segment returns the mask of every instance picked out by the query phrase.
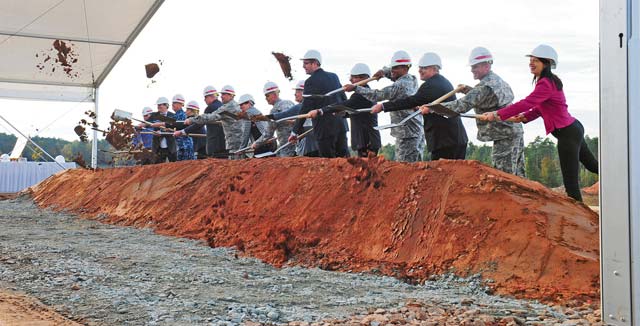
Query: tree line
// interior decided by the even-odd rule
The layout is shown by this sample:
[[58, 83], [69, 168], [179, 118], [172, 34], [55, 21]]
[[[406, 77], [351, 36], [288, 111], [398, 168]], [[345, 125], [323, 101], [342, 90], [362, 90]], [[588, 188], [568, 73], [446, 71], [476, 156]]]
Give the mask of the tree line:
[[[525, 169], [527, 178], [541, 183], [551, 188], [562, 186], [562, 179], [556, 145], [551, 139], [539, 136], [525, 147]], [[69, 141], [57, 138], [35, 137], [32, 139], [52, 156], [63, 155], [67, 161], [72, 161], [80, 154], [89, 164], [91, 156], [91, 143], [85, 143], [78, 141]], [[475, 160], [491, 165], [492, 146], [486, 145], [476, 145], [470, 142], [467, 148], [466, 159]], [[102, 167], [109, 166], [113, 160], [113, 155], [108, 151], [115, 151], [105, 140], [98, 140], [98, 165]], [[11, 152], [16, 141], [16, 136], [0, 133], [0, 154]], [[51, 161], [29, 142], [22, 156], [34, 161]], [[598, 179], [598, 175], [589, 172], [581, 166], [580, 171], [580, 184], [584, 187], [594, 184]], [[585, 141], [594, 155], [598, 156], [598, 137], [585, 136]], [[395, 145], [385, 144], [379, 152], [389, 160], [394, 160]], [[430, 160], [429, 154], [425, 149], [424, 160]]]

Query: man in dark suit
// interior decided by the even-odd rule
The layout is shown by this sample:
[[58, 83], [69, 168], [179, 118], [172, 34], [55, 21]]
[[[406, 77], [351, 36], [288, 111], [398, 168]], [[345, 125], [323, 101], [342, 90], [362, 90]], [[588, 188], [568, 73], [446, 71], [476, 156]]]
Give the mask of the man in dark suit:
[[[175, 137], [172, 135], [154, 135], [152, 143], [152, 150], [155, 155], [156, 159], [155, 163], [164, 163], [167, 159], [171, 162], [177, 161], [177, 146]], [[168, 117], [173, 118], [174, 114], [168, 111], [169, 103], [168, 99], [164, 97], [160, 97], [157, 101], [158, 114]], [[158, 127], [165, 124], [163, 122], [153, 121], [149, 122], [156, 122]], [[155, 131], [160, 131], [162, 130], [156, 127]]]
[[[379, 131], [374, 129], [378, 124], [377, 115], [371, 114], [367, 112], [348, 114], [351, 122], [350, 134], [351, 146], [352, 150], [356, 151], [359, 157], [367, 157], [371, 151], [376, 156], [381, 146], [381, 137]], [[362, 95], [354, 92], [347, 101], [341, 104], [353, 109], [358, 109], [371, 108], [374, 104]], [[350, 82], [353, 84], [357, 83], [370, 77], [371, 72], [368, 66], [363, 63], [358, 63], [351, 69], [350, 76]], [[335, 109], [329, 108], [321, 109], [323, 114], [331, 113], [335, 112]], [[313, 118], [319, 114], [320, 109], [311, 111]], [[369, 85], [363, 85], [363, 87], [369, 88]]]
[[[343, 118], [336, 116], [334, 113], [320, 114], [312, 120], [313, 124], [313, 132], [318, 144], [320, 156], [329, 158], [340, 157], [347, 157], [349, 153], [347, 151], [346, 130]], [[311, 76], [304, 82], [304, 95], [320, 95], [325, 94], [342, 86], [336, 74], [327, 72], [320, 68], [322, 61], [320, 53], [316, 50], [309, 50], [302, 59], [305, 72]], [[326, 97], [306, 97], [302, 103], [301, 114], [305, 114], [312, 110], [321, 108], [331, 104], [344, 102], [347, 98], [343, 91]], [[291, 135], [288, 141], [295, 141], [298, 134], [303, 132], [304, 119], [297, 119]]]
[[[437, 114], [433, 114], [424, 115], [424, 129], [427, 148], [431, 154], [431, 160], [446, 159], [465, 159], [467, 144], [468, 140], [465, 129], [460, 117], [452, 118], [446, 118]], [[441, 61], [438, 55], [434, 53], [425, 53], [419, 63], [419, 68], [420, 78], [424, 81], [416, 93], [412, 96], [399, 100], [376, 104], [373, 109], [372, 113], [377, 113], [381, 111], [387, 112], [410, 109], [414, 108], [421, 105], [430, 103], [454, 89], [452, 84], [444, 77], [439, 72], [442, 66]], [[453, 95], [444, 101], [447, 102], [455, 100], [457, 96]]]
[[[225, 158], [226, 156], [226, 148], [225, 135], [221, 124], [212, 123], [210, 124], [206, 124], [206, 152], [208, 157]], [[218, 91], [212, 86], [207, 86], [204, 90], [203, 94], [204, 96], [204, 100], [207, 106], [204, 112], [206, 114], [214, 112], [222, 106], [222, 102], [218, 99]]]

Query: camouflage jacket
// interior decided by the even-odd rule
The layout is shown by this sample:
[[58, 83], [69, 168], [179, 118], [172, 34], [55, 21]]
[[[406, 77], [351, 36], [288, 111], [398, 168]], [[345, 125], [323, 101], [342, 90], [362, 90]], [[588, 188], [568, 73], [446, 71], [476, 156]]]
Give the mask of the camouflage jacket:
[[[249, 120], [241, 120], [243, 127], [242, 139], [242, 143], [241, 147], [245, 147], [249, 145], [250, 140], [256, 141], [258, 139], [252, 139], [251, 128], [254, 123]], [[268, 126], [267, 122], [263, 121], [255, 121], [256, 128], [257, 128], [261, 135], [263, 135], [267, 132]], [[255, 116], [263, 114], [253, 106], [246, 111], [248, 118]]]
[[[457, 112], [462, 113], [469, 112], [472, 108], [478, 114], [494, 111], [512, 103], [514, 96], [509, 84], [504, 81], [496, 74], [491, 70], [487, 75], [483, 77], [477, 85], [463, 97], [454, 101], [442, 103], [442, 105]], [[481, 141], [492, 141], [510, 138], [514, 138], [514, 135], [523, 134], [522, 123], [516, 123], [497, 121], [491, 122], [476, 120], [478, 129], [477, 138]]]
[[[284, 121], [277, 123], [274, 121], [268, 121], [267, 124], [268, 128], [256, 142], [257, 143], [261, 143], [273, 137], [275, 131], [278, 141], [278, 146], [281, 146], [287, 143], [293, 127], [292, 121]], [[279, 99], [274, 103], [273, 107], [270, 112], [270, 114], [280, 113], [287, 110], [295, 105], [292, 101]]]
[[[415, 94], [418, 88], [417, 78], [409, 73], [397, 79], [392, 85], [377, 90], [359, 86], [356, 87], [355, 92], [362, 95], [368, 100], [375, 103], [380, 101], [387, 100], [391, 101], [405, 98]], [[423, 124], [423, 115], [419, 115], [407, 122], [404, 126], [391, 129], [391, 136], [398, 138], [424, 137]], [[397, 123], [414, 112], [410, 110], [402, 110], [390, 112], [391, 123]], [[390, 79], [390, 70], [385, 67], [385, 76]]]
[[229, 112], [235, 115], [241, 111], [238, 104], [234, 99], [222, 105], [218, 110], [191, 118], [194, 123], [201, 124], [207, 124], [216, 121], [220, 121], [224, 131], [227, 150], [235, 150], [239, 149], [242, 143], [243, 129], [243, 120], [237, 120], [222, 113], [225, 112]]

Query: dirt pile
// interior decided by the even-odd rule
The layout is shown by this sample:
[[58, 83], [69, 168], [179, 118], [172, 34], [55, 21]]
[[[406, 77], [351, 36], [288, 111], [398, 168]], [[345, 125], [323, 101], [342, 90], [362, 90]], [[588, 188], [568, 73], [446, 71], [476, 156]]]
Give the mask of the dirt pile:
[[275, 265], [294, 264], [334, 270], [365, 271], [389, 275], [410, 281], [421, 281], [434, 274], [451, 271], [463, 276], [478, 273], [495, 282], [489, 284], [499, 293], [558, 302], [568, 299], [597, 300], [599, 284], [598, 217], [589, 208], [543, 186], [493, 169], [474, 161], [443, 161], [409, 164], [384, 161], [380, 158], [366, 159], [342, 159], [274, 158], [261, 160], [226, 161], [213, 159], [93, 171], [72, 170], [53, 176], [32, 189], [34, 198], [40, 206], [71, 210], [91, 218], [105, 213], [108, 223], [152, 228], [160, 233], [205, 240], [210, 246], [236, 246], [243, 254], [257, 257]]

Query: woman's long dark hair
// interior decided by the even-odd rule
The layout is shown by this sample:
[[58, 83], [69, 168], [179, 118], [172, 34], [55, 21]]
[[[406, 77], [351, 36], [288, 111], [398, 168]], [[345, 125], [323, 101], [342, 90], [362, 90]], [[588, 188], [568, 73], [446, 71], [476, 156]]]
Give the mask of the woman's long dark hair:
[[563, 88], [563, 84], [560, 78], [556, 75], [552, 73], [551, 68], [551, 61], [547, 59], [543, 58], [536, 58], [539, 60], [543, 63], [544, 67], [539, 77], [533, 76], [533, 81], [534, 85], [540, 79], [546, 77], [550, 79], [552, 83], [556, 86], [557, 90], [562, 90]]

